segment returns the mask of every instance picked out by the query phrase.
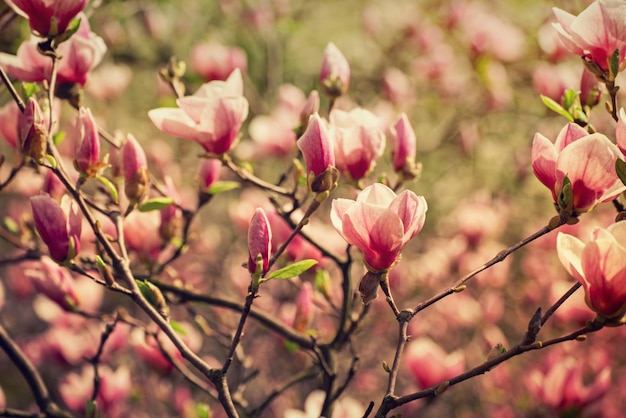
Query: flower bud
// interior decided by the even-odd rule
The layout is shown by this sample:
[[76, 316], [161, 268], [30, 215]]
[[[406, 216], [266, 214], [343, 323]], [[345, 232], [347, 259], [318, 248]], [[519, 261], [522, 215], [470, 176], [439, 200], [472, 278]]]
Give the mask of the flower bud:
[[[306, 130], [302, 136], [296, 143], [302, 152], [307, 169], [308, 174], [307, 178], [311, 188], [316, 193], [334, 188], [338, 174], [336, 168], [334, 171], [334, 177], [326, 181], [317, 180], [318, 178], [327, 176], [330, 168], [334, 168], [335, 161], [333, 139], [333, 131], [323, 119], [316, 113], [310, 116], [308, 125]], [[324, 187], [320, 188], [323, 183]]]
[[199, 168], [198, 172], [198, 176], [200, 192], [207, 192], [210, 187], [218, 180], [220, 173], [220, 169], [222, 164], [219, 160], [215, 159], [202, 159]]
[[140, 202], [147, 196], [149, 180], [149, 175], [147, 167], [147, 159], [144, 151], [132, 134], [128, 134], [127, 142], [124, 145], [122, 151], [122, 164], [125, 181], [125, 192], [131, 203], [136, 203]]
[[416, 140], [414, 131], [405, 113], [403, 113], [395, 125], [390, 129], [391, 147], [391, 153], [394, 170], [399, 173], [405, 173], [409, 175], [415, 170]]
[[367, 304], [373, 300], [377, 298], [377, 292], [381, 277], [381, 274], [368, 271], [363, 277], [359, 285], [359, 290], [361, 298], [363, 304]]
[[69, 199], [64, 202], [69, 202], [66, 212], [52, 197], [44, 195], [40, 195], [31, 198], [31, 205], [35, 227], [44, 242], [48, 247], [52, 259], [59, 263], [63, 263], [72, 259], [80, 251], [80, 237], [82, 229], [82, 220], [79, 209], [74, 201]]
[[323, 59], [319, 77], [322, 90], [326, 95], [332, 98], [338, 97], [346, 93], [348, 89], [350, 81], [350, 67], [348, 62], [339, 49], [331, 42], [326, 48], [323, 55]]
[[313, 290], [311, 284], [307, 282], [305, 282], [296, 298], [296, 311], [293, 324], [294, 329], [300, 332], [305, 332], [310, 326], [313, 318], [314, 310]]
[[25, 108], [19, 119], [18, 130], [18, 135], [21, 148], [24, 154], [38, 161], [44, 157], [46, 153], [48, 129], [46, 125], [46, 119], [42, 110], [37, 101], [32, 97], [28, 99]]
[[[249, 252], [248, 269], [251, 274], [260, 276], [268, 271], [269, 267], [269, 261], [271, 250], [271, 238], [272, 234], [268, 219], [263, 208], [257, 208], [250, 222], [248, 232], [248, 248]], [[262, 263], [262, 272], [257, 271], [257, 258], [261, 257]]]
[[77, 143], [77, 147], [74, 162], [76, 167], [81, 173], [91, 177], [98, 175], [100, 169], [102, 168], [103, 164], [99, 162], [100, 152], [100, 145], [98, 129], [90, 110], [81, 107], [78, 114], [74, 131], [75, 139]]

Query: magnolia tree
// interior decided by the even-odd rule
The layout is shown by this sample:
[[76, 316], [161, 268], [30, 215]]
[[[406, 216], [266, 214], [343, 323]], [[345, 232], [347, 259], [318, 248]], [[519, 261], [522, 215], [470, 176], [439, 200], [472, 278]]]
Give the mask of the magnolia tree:
[[[198, 18], [198, 5], [132, 2], [6, 0], [1, 24], [13, 34], [0, 57], [5, 104], [0, 113], [4, 155], [1, 161], [2, 245], [0, 288], [0, 416], [33, 417], [107, 416], [257, 417], [532, 416], [621, 417], [626, 404], [621, 389], [626, 358], [621, 350], [626, 307], [626, 213], [619, 198], [626, 189], [626, 113], [619, 107], [619, 75], [626, 65], [626, 1], [597, 0], [583, 10], [541, 10], [544, 26], [516, 27], [479, 3], [455, 2], [430, 12], [399, 1], [397, 8], [375, 3], [358, 10], [362, 23], [352, 61], [341, 52], [346, 33], [321, 30], [335, 10], [276, 1], [252, 5], [235, 1], [202, 6], [216, 23], [214, 37], [180, 47], [181, 61], [166, 52]], [[311, 20], [327, 47], [309, 44], [302, 26]], [[417, 141], [425, 143], [421, 163], [416, 160]], [[160, 47], [158, 57], [145, 52]]]

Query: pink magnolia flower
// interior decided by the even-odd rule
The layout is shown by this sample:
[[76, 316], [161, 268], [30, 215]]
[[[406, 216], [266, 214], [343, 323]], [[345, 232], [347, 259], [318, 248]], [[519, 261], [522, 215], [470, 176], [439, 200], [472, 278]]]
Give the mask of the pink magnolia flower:
[[12, 148], [16, 148], [18, 141], [18, 122], [20, 118], [20, 111], [17, 105], [14, 101], [10, 101], [0, 109], [0, 135]]
[[332, 41], [327, 46], [324, 52], [319, 78], [322, 89], [324, 93], [331, 97], [337, 97], [346, 93], [349, 87], [351, 72], [349, 64], [345, 57]]
[[190, 61], [191, 68], [197, 72], [205, 81], [222, 80], [226, 80], [231, 73], [236, 69], [245, 72], [247, 68], [247, 58], [244, 50], [237, 47], [229, 47], [216, 42], [199, 42], [194, 45], [191, 50]]
[[581, 410], [605, 395], [611, 387], [611, 370], [609, 366], [604, 367], [595, 376], [594, 380], [587, 386], [583, 385], [583, 368], [578, 358], [568, 357], [554, 362], [545, 372], [537, 369], [531, 370], [528, 374], [526, 385], [531, 393], [543, 403], [557, 411], [564, 411]]
[[64, 32], [70, 23], [86, 6], [88, 0], [58, 0], [54, 1], [44, 0], [7, 0], [6, 3], [12, 7], [19, 14], [28, 19], [31, 30], [39, 36], [43, 37], [54, 36]]
[[567, 271], [571, 275], [581, 283], [585, 291], [585, 299], [588, 306], [595, 312], [608, 318], [621, 317], [626, 311], [626, 245], [626, 222], [618, 222], [605, 229], [596, 227], [592, 232], [590, 241], [585, 244], [579, 239], [571, 235], [558, 233], [556, 247], [559, 258]]
[[355, 181], [362, 179], [372, 170], [375, 164], [375, 160], [383, 154], [385, 147], [385, 136], [381, 128], [381, 122], [377, 116], [365, 109], [358, 108], [348, 112], [334, 108], [330, 115], [331, 126], [335, 128], [335, 142], [334, 146], [336, 165], [340, 172]]
[[357, 247], [363, 252], [366, 264], [372, 269], [378, 271], [386, 270], [393, 266], [403, 248], [423, 227], [427, 208], [426, 200], [422, 196], [418, 196], [407, 190], [397, 195], [388, 187], [378, 182], [362, 190], [355, 201], [344, 199], [334, 199], [332, 203], [331, 218], [332, 224], [339, 233], [348, 243]]
[[127, 140], [122, 149], [122, 169], [125, 180], [125, 193], [131, 202], [141, 202], [146, 196], [148, 191], [149, 175], [147, 165], [147, 159], [143, 149], [132, 134], [127, 134]]
[[75, 127], [72, 133], [75, 137], [76, 145], [76, 151], [74, 159], [75, 165], [81, 172], [91, 177], [97, 174], [102, 165], [99, 161], [100, 155], [100, 143], [97, 125], [89, 109], [81, 107], [79, 110], [76, 122]]
[[44, 242], [48, 247], [51, 258], [60, 263], [62, 263], [74, 257], [80, 251], [80, 239], [82, 228], [82, 217], [79, 209], [76, 203], [70, 199], [64, 200], [65, 206], [70, 206], [64, 209], [51, 197], [44, 195], [40, 195], [30, 198], [35, 227]]
[[458, 351], [448, 354], [437, 344], [429, 338], [423, 337], [409, 343], [405, 355], [405, 362], [413, 377], [417, 384], [423, 389], [438, 385], [463, 372], [465, 365], [465, 358], [462, 352]]
[[267, 216], [262, 208], [257, 208], [250, 222], [248, 230], [248, 248], [249, 252], [248, 269], [252, 274], [261, 273], [256, 271], [257, 267], [257, 258], [260, 254], [263, 264], [263, 274], [267, 272], [269, 268], [269, 260], [271, 252], [271, 243], [272, 233]]
[[37, 101], [31, 96], [26, 103], [26, 107], [22, 113], [18, 114], [18, 135], [20, 146], [23, 152], [30, 157], [36, 160], [40, 160], [45, 155], [47, 147], [48, 124], [43, 112]]
[[593, 2], [582, 12], [577, 17], [558, 8], [552, 8], [558, 21], [554, 26], [566, 48], [570, 51], [594, 63], [604, 72], [608, 72], [610, 58], [615, 51], [619, 50], [619, 66], [621, 71], [626, 55], [626, 3], [619, 0], [598, 0]]
[[219, 160], [215, 159], [202, 159], [198, 171], [198, 178], [201, 192], [207, 192], [211, 186], [219, 179], [220, 171], [222, 164]]
[[[86, 17], [82, 15], [79, 30], [67, 41], [58, 46], [58, 55], [62, 57], [58, 64], [58, 81], [59, 85], [77, 83], [82, 86], [86, 83], [91, 70], [100, 63], [106, 51], [106, 46], [103, 40], [91, 31]], [[50, 79], [52, 68], [52, 61], [37, 51], [37, 44], [41, 40], [33, 36], [29, 41], [22, 42], [15, 55], [0, 53], [0, 64], [4, 65], [8, 73], [14, 78], [21, 81], [38, 82]]]
[[71, 310], [79, 305], [79, 298], [78, 293], [75, 288], [73, 279], [68, 270], [59, 266], [49, 258], [44, 256], [39, 262], [24, 270], [24, 274], [31, 282], [36, 291], [43, 294], [62, 308], [66, 310]]
[[248, 114], [248, 102], [243, 96], [243, 83], [240, 72], [237, 68], [225, 81], [214, 81], [204, 84], [194, 95], [185, 97], [177, 101], [179, 108], [160, 108], [149, 111], [148, 115], [157, 128], [166, 133], [196, 142], [202, 146], [206, 152], [220, 155], [229, 151], [233, 146], [242, 125]]
[[315, 176], [319, 176], [329, 167], [335, 165], [335, 155], [333, 149], [334, 143], [333, 138], [334, 130], [316, 113], [310, 116], [306, 131], [297, 141], [297, 146], [302, 152], [307, 170]]
[[396, 172], [401, 172], [408, 168], [409, 169], [415, 165], [416, 150], [416, 137], [413, 129], [408, 119], [407, 115], [403, 113], [394, 126], [390, 130], [391, 148], [391, 154], [393, 163], [393, 167]]
[[605, 136], [599, 133], [591, 134], [577, 125], [570, 123], [561, 130], [554, 144], [540, 133], [535, 134], [532, 151], [532, 165], [535, 175], [552, 193], [555, 204], [559, 205], [559, 196], [562, 190], [564, 178], [568, 177], [572, 185], [573, 203], [573, 211], [578, 214], [592, 210], [598, 203], [608, 201], [613, 199], [626, 189], [617, 176], [614, 169], [615, 160], [625, 158], [618, 148]]

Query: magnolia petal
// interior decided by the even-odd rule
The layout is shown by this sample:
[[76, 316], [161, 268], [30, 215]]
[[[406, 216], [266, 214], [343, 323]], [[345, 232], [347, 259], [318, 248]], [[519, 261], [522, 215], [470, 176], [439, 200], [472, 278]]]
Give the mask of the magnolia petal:
[[554, 146], [546, 137], [539, 133], [536, 133], [533, 140], [532, 147], [532, 165], [533, 171], [538, 180], [554, 193], [554, 191], [556, 180], [556, 165], [558, 156]]
[[421, 230], [424, 224], [427, 208], [427, 203], [423, 196], [418, 196], [408, 190], [399, 194], [390, 205], [390, 209], [397, 213], [403, 224], [404, 228], [404, 244], [412, 238]]
[[586, 286], [586, 282], [584, 276], [581, 259], [583, 250], [585, 245], [581, 240], [573, 236], [559, 232], [557, 236], [556, 245], [557, 252], [559, 259], [569, 274], [575, 278], [585, 286]]
[[375, 183], [370, 186], [366, 187], [357, 197], [357, 202], [362, 202], [367, 203], [371, 205], [375, 205], [385, 207], [385, 208], [389, 207], [397, 196], [389, 187], [381, 183]]
[[195, 123], [182, 109], [174, 108], [159, 108], [157, 109], [153, 109], [148, 112], [149, 117], [158, 129], [171, 135], [190, 140], [197, 140], [198, 135], [195, 129]]

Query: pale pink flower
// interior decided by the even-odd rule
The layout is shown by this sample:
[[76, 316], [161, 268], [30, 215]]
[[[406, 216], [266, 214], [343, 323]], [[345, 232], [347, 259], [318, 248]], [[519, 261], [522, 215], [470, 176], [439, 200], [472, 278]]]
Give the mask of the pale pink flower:
[[233, 147], [241, 127], [248, 114], [248, 102], [243, 96], [243, 83], [240, 72], [237, 68], [225, 81], [214, 81], [204, 84], [194, 95], [181, 98], [177, 102], [179, 108], [160, 108], [149, 111], [148, 115], [157, 128], [164, 132], [181, 138], [195, 141], [203, 147], [206, 152], [220, 155], [226, 153]]
[[[272, 232], [267, 216], [262, 208], [257, 208], [250, 222], [248, 230], [248, 249], [249, 253], [248, 270], [253, 274], [263, 274], [267, 272], [269, 268], [269, 261], [272, 245], [271, 246]], [[260, 254], [263, 264], [262, 272], [257, 272], [257, 258]]]
[[427, 208], [426, 200], [422, 196], [418, 196], [407, 190], [397, 195], [388, 187], [378, 182], [362, 190], [355, 201], [344, 199], [334, 199], [332, 203], [331, 218], [332, 224], [339, 233], [348, 243], [357, 247], [363, 252], [365, 261], [370, 268], [377, 271], [386, 270], [393, 266], [403, 248], [423, 227]]
[[564, 411], [581, 410], [590, 404], [597, 401], [607, 393], [611, 386], [611, 371], [609, 366], [602, 368], [588, 385], [583, 385], [583, 369], [579, 358], [568, 357], [564, 359], [556, 359], [545, 372], [538, 369], [531, 370], [527, 375], [526, 384], [530, 393], [543, 403], [557, 411]]
[[606, 228], [595, 228], [592, 232], [590, 241], [585, 244], [579, 239], [571, 235], [558, 233], [556, 245], [558, 256], [568, 273], [581, 283], [585, 291], [585, 299], [588, 306], [597, 313], [609, 318], [621, 317], [626, 311], [626, 246], [624, 245], [626, 237], [626, 222], [618, 222]]
[[394, 171], [399, 172], [405, 170], [405, 168], [414, 166], [416, 155], [416, 136], [406, 114], [402, 113], [394, 126], [390, 130], [391, 153]]
[[[58, 70], [57, 79], [59, 84], [74, 83], [85, 84], [92, 69], [99, 64], [106, 51], [106, 46], [103, 40], [92, 32], [86, 17], [82, 15], [80, 28], [70, 39], [58, 46], [58, 54], [61, 58], [58, 63]], [[52, 61], [37, 51], [37, 44], [41, 40], [33, 36], [29, 41], [22, 42], [15, 55], [0, 53], [0, 64], [4, 65], [8, 73], [14, 78], [21, 81], [38, 82], [50, 79], [52, 68]]]
[[31, 30], [39, 36], [43, 37], [54, 36], [64, 32], [70, 23], [86, 6], [88, 0], [57, 0], [53, 1], [45, 0], [9, 0], [5, 2], [13, 8], [20, 15], [28, 19]]
[[352, 180], [357, 181], [368, 175], [375, 165], [375, 160], [383, 154], [385, 147], [385, 137], [380, 119], [369, 111], [361, 108], [356, 108], [349, 112], [333, 109], [330, 115], [331, 126], [335, 128], [334, 143], [335, 158], [336, 166], [342, 174], [347, 175]]
[[55, 200], [48, 196], [44, 195], [41, 195], [30, 198], [31, 205], [35, 226], [44, 243], [48, 246], [51, 258], [60, 263], [67, 261], [75, 256], [80, 251], [80, 239], [82, 228], [82, 217], [78, 206], [73, 200], [69, 199], [65, 200], [69, 207], [64, 209]]
[[16, 148], [18, 141], [18, 124], [20, 111], [16, 103], [12, 100], [0, 109], [0, 135], [12, 148]]
[[599, 133], [591, 134], [577, 125], [570, 123], [560, 131], [554, 144], [540, 133], [536, 133], [533, 141], [532, 154], [532, 165], [535, 175], [551, 192], [555, 203], [559, 205], [559, 196], [562, 190], [564, 178], [568, 177], [572, 185], [573, 203], [573, 210], [578, 214], [592, 210], [599, 203], [613, 199], [626, 189], [617, 176], [614, 167], [616, 159], [625, 159], [619, 149], [605, 136]]
[[124, 219], [124, 231], [125, 241], [128, 249], [136, 253], [142, 261], [153, 262], [157, 259], [163, 243], [159, 231], [161, 223], [160, 213], [156, 211], [143, 212], [133, 211]]
[[540, 63], [534, 70], [532, 76], [532, 83], [535, 91], [540, 94], [548, 97], [560, 103], [564, 91], [569, 88], [575, 88], [579, 80], [579, 71], [569, 63], [565, 63], [556, 65], [545, 63]]
[[616, 49], [619, 53], [619, 67], [623, 70], [623, 63], [626, 56], [626, 3], [619, 0], [598, 0], [593, 2], [582, 12], [576, 16], [557, 8], [552, 8], [558, 21], [554, 26], [566, 48], [572, 52], [594, 63], [602, 70], [606, 72], [609, 70], [609, 60]]
[[337, 97], [346, 93], [349, 87], [351, 72], [349, 64], [345, 57], [332, 41], [327, 46], [324, 52], [322, 64], [319, 77], [320, 82], [323, 92], [332, 97]]
[[192, 46], [190, 58], [190, 62], [191, 68], [199, 74], [205, 81], [222, 80], [226, 80], [231, 73], [236, 69], [245, 72], [247, 68], [247, 58], [244, 50], [237, 47], [229, 47], [214, 41], [200, 42]]
[[409, 343], [405, 353], [405, 362], [415, 381], [421, 389], [425, 389], [442, 383], [460, 374], [464, 371], [465, 363], [465, 358], [461, 350], [448, 354], [441, 347], [429, 338], [422, 337]]
[[128, 65], [108, 63], [101, 66], [91, 74], [88, 82], [85, 87], [88, 94], [98, 100], [106, 101], [104, 100], [112, 101], [122, 96], [128, 88], [133, 78], [133, 71]]
[[261, 159], [270, 156], [284, 157], [292, 153], [296, 144], [296, 135], [292, 126], [288, 125], [278, 117], [265, 115], [261, 115], [253, 118], [248, 127], [248, 132], [256, 147], [255, 153], [254, 157]]
[[30, 280], [35, 290], [39, 293], [43, 294], [58, 305], [65, 310], [71, 310], [79, 306], [79, 296], [75, 289], [73, 278], [67, 269], [61, 267], [49, 258], [44, 255], [38, 263], [32, 264], [29, 268], [25, 268], [23, 272], [24, 276]]

